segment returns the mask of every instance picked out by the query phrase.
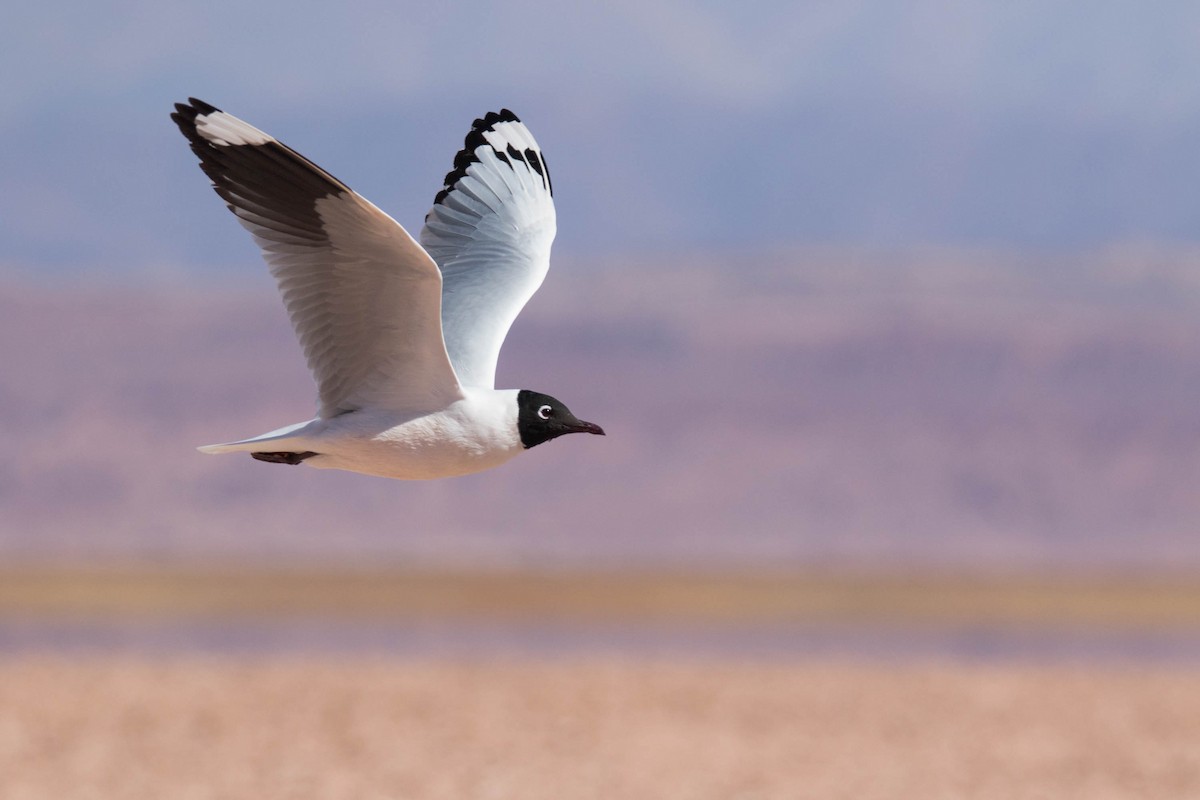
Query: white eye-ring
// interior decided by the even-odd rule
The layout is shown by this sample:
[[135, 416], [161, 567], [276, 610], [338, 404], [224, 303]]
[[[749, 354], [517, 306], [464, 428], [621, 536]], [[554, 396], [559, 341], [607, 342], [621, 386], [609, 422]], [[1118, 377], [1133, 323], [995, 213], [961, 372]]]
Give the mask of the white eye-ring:
[[538, 408], [537, 413], [538, 417], [544, 420], [549, 419], [552, 413], [552, 407], [549, 405], [543, 405]]

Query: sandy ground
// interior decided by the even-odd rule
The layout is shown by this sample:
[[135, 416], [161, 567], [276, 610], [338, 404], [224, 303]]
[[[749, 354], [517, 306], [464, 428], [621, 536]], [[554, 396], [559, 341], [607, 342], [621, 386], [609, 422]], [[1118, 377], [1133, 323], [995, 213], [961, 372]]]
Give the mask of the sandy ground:
[[61, 656], [13, 656], [0, 661], [0, 796], [8, 800], [95, 798], [323, 798], [680, 798], [998, 798], [1200, 798], [1200, 671], [1170, 667], [870, 664], [580, 658], [549, 661], [440, 661], [284, 658]]

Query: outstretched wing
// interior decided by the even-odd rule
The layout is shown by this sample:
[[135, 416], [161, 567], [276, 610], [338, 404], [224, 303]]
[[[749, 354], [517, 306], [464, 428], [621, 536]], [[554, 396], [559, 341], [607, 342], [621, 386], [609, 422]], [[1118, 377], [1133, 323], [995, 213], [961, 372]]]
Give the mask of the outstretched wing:
[[520, 311], [541, 284], [549, 267], [550, 248], [557, 228], [550, 176], [540, 149], [525, 125], [508, 109], [476, 119], [427, 217], [419, 240], [441, 269], [443, 277], [442, 313], [444, 342], [462, 385], [494, 388], [497, 359], [505, 336]]
[[282, 294], [289, 316], [318, 386], [320, 417], [328, 417], [365, 407], [413, 410], [439, 408], [462, 395], [444, 344], [440, 322], [441, 277], [435, 262], [397, 222], [325, 171], [264, 132], [194, 97], [188, 104], [178, 104], [172, 118], [187, 138], [215, 189], [260, 247]]

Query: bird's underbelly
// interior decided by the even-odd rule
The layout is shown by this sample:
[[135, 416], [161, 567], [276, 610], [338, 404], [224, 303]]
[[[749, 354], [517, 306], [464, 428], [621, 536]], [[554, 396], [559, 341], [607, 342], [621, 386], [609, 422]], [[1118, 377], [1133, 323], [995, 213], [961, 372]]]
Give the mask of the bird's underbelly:
[[468, 430], [447, 422], [422, 419], [384, 428], [369, 426], [365, 429], [329, 430], [312, 444], [317, 455], [304, 462], [316, 468], [339, 469], [388, 478], [416, 480], [461, 476], [492, 468], [508, 461], [522, 450], [519, 441], [490, 430]]

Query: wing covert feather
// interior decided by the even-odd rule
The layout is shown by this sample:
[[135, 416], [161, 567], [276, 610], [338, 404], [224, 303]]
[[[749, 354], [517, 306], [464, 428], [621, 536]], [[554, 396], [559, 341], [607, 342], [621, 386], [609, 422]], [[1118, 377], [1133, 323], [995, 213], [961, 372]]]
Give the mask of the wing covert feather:
[[475, 120], [420, 233], [420, 242], [441, 268], [443, 278], [442, 301], [443, 333], [450, 359], [462, 385], [494, 388], [497, 359], [505, 337], [516, 317], [541, 284], [547, 272], [556, 223], [550, 178], [545, 159], [526, 126], [508, 109]]
[[462, 395], [442, 337], [440, 312], [442, 277], [434, 261], [397, 222], [328, 173], [267, 134], [206, 103], [191, 98], [189, 104], [178, 104], [172, 118], [189, 141], [217, 192], [262, 249], [318, 386], [320, 416], [328, 417], [365, 407], [413, 410], [441, 407]]

